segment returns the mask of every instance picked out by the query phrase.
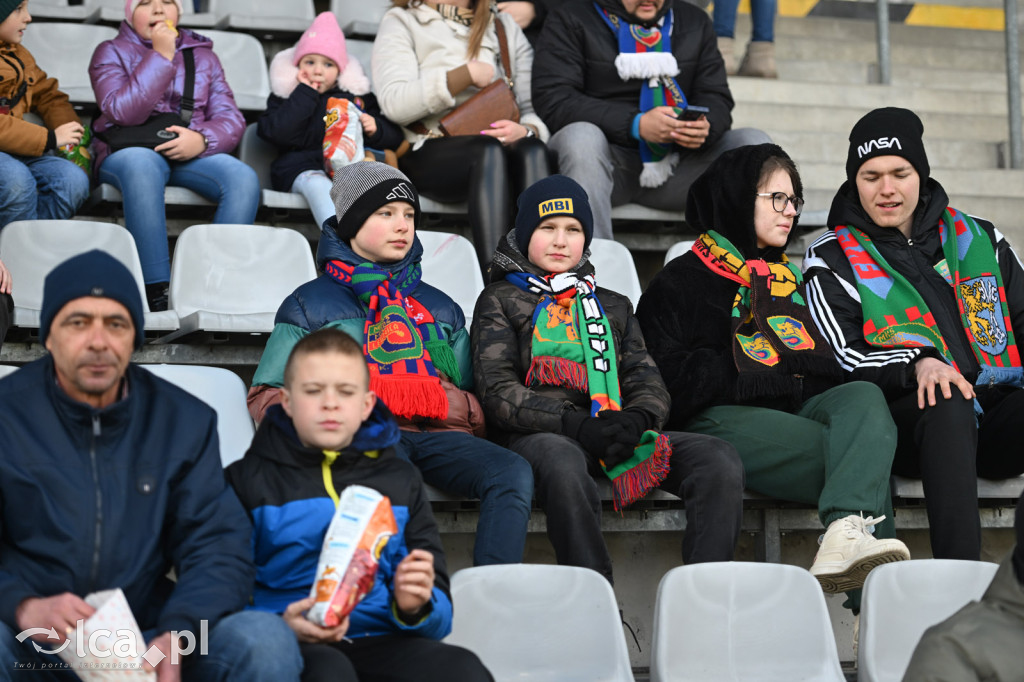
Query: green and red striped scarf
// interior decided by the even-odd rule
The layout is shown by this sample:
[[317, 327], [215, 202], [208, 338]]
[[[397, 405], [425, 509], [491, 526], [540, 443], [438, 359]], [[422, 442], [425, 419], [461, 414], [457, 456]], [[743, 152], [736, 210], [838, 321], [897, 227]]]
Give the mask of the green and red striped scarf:
[[[528, 386], [542, 384], [562, 386], [589, 394], [591, 398], [590, 416], [596, 417], [601, 410], [621, 410], [621, 400], [615, 347], [610, 324], [595, 293], [596, 286], [593, 274], [581, 278], [572, 272], [540, 277], [521, 271], [506, 274], [506, 279], [520, 288], [541, 296], [533, 315], [532, 361], [524, 383]], [[601, 464], [613, 487], [614, 508], [618, 511], [632, 504], [662, 482], [668, 474], [671, 446], [668, 436], [649, 429], [642, 436], [631, 457], [610, 469]]]
[[[953, 208], [946, 208], [938, 226], [945, 258], [935, 268], [953, 288], [964, 330], [972, 349], [982, 368], [976, 384], [1009, 384], [1022, 386], [1024, 375], [1010, 320], [1007, 300], [994, 248], [989, 237], [971, 217]], [[840, 226], [834, 229], [838, 240], [853, 269], [864, 315], [863, 331], [865, 340], [872, 346], [888, 348], [911, 347], [934, 347], [951, 366], [960, 371], [931, 313], [917, 290], [887, 263], [871, 240], [863, 231], [851, 226]]]
[[448, 399], [437, 374], [439, 370], [456, 385], [461, 384], [461, 375], [457, 361], [440, 326], [426, 308], [412, 297], [401, 292], [415, 289], [421, 278], [420, 263], [414, 263], [396, 272], [390, 272], [368, 262], [353, 266], [333, 259], [324, 265], [325, 273], [340, 283], [352, 289], [366, 308], [367, 314], [364, 330], [363, 348], [370, 372], [370, 388], [394, 414], [409, 419], [420, 417], [444, 419], [448, 416]]

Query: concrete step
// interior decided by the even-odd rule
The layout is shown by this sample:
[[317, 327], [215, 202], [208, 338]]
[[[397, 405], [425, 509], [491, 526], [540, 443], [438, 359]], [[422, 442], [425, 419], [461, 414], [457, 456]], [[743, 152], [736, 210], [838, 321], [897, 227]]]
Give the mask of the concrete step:
[[849, 84], [817, 83], [812, 86], [800, 82], [754, 78], [733, 77], [730, 81], [730, 88], [736, 101], [746, 104], [757, 102], [792, 102], [804, 107], [818, 106], [837, 107], [851, 106], [866, 110], [895, 104], [912, 109], [920, 115], [926, 112], [948, 112], [952, 110], [963, 116], [971, 116], [981, 114], [1004, 114], [1007, 110], [1007, 97], [1001, 93], [985, 92], [972, 92], [970, 96], [952, 99], [948, 91], [917, 87], [900, 87], [869, 84]]
[[[990, 71], [1004, 71], [1006, 62], [1002, 49], [964, 48], [939, 44], [919, 45], [908, 45], [893, 41], [891, 47], [892, 66], [905, 65]], [[776, 53], [779, 59], [792, 60], [833, 60], [872, 63], [877, 62], [877, 47], [873, 40], [826, 39], [814, 37], [795, 36], [776, 43]]]
[[[843, 106], [806, 105], [794, 103], [801, 99], [780, 103], [738, 100], [733, 113], [733, 127], [754, 127], [762, 129], [770, 135], [783, 131], [829, 132], [847, 135], [854, 124], [872, 107], [864, 104]], [[931, 112], [925, 111], [920, 113], [924, 125], [926, 145], [930, 140], [944, 138], [976, 141], [1001, 142], [1009, 138], [1006, 116], [993, 114], [976, 114], [966, 117], [957, 113]], [[883, 105], [894, 106], [906, 106], [900, 97], [894, 96]]]
[[[1003, 32], [982, 30], [919, 26], [890, 22], [889, 28], [891, 44], [907, 46], [952, 46], [957, 49], [966, 48], [1001, 51], [1005, 49], [1005, 36]], [[828, 41], [837, 40], [851, 40], [867, 42], [875, 46], [877, 26], [874, 20], [850, 19], [808, 16], [804, 17], [777, 17], [775, 26], [776, 42], [781, 44], [792, 38], [814, 38]], [[739, 37], [738, 42], [745, 42], [750, 34], [750, 15], [738, 15], [735, 35]]]
[[[919, 87], [940, 91], [956, 90], [974, 92], [978, 91], [999, 93], [1005, 98], [1007, 87], [1005, 70], [991, 71], [968, 70], [953, 68], [933, 68], [896, 64], [891, 73], [892, 85], [896, 87]], [[877, 84], [879, 80], [877, 63], [834, 61], [777, 59], [780, 80], [808, 83], [858, 84]], [[1024, 75], [1020, 82], [1024, 88]]]
[[[848, 147], [848, 133], [840, 132], [775, 131], [772, 135], [773, 141], [785, 149], [798, 163], [809, 162], [845, 165]], [[927, 148], [930, 164], [934, 167], [954, 167], [974, 169], [992, 169], [999, 168], [1001, 157], [998, 143], [979, 141], [966, 141], [954, 139], [936, 139], [929, 141]]]

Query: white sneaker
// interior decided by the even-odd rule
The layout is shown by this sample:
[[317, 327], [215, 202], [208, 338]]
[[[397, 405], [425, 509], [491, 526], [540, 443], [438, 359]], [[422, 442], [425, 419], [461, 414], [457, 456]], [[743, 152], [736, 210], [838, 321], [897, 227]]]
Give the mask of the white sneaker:
[[819, 582], [826, 593], [838, 593], [861, 588], [869, 572], [881, 564], [910, 559], [910, 554], [904, 543], [896, 539], [877, 539], [873, 537], [873, 527], [883, 520], [884, 516], [877, 518], [851, 515], [832, 522], [819, 539], [820, 546], [810, 571]]

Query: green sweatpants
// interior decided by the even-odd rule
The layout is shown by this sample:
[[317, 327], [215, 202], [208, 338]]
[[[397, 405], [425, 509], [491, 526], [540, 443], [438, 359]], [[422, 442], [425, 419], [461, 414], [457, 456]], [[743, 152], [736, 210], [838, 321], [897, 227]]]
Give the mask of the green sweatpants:
[[848, 515], [886, 516], [886, 520], [876, 527], [878, 537], [895, 537], [889, 482], [896, 441], [896, 429], [882, 393], [876, 385], [865, 382], [853, 382], [835, 387], [806, 401], [795, 414], [769, 408], [734, 405], [712, 407], [701, 412], [687, 423], [684, 430], [719, 437], [736, 447], [744, 466], [747, 488], [778, 499], [816, 505], [823, 526]]

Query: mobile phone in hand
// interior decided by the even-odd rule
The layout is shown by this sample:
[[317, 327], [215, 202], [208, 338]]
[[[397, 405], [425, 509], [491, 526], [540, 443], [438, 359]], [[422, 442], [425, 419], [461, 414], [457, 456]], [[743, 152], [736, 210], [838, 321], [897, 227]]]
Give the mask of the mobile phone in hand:
[[705, 116], [709, 113], [709, 109], [706, 107], [694, 105], [689, 105], [677, 116], [678, 120], [689, 121], [694, 121], [699, 119], [703, 116]]

